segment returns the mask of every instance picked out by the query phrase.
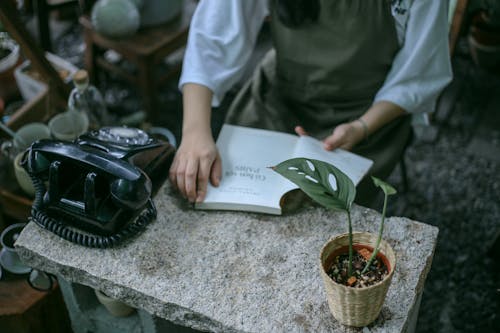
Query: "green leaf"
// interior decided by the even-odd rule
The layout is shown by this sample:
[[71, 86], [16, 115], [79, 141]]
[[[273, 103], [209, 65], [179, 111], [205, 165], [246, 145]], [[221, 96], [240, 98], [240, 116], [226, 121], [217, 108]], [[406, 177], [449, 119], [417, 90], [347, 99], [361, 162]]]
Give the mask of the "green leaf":
[[294, 158], [282, 162], [272, 169], [281, 175], [294, 183], [311, 198], [323, 206], [330, 209], [345, 211], [349, 211], [356, 195], [356, 189], [351, 179], [340, 170], [331, 164], [318, 160], [302, 158]]
[[373, 176], [371, 177], [375, 185], [381, 188], [385, 195], [389, 196], [397, 193], [396, 189], [389, 184], [383, 181], [376, 177]]

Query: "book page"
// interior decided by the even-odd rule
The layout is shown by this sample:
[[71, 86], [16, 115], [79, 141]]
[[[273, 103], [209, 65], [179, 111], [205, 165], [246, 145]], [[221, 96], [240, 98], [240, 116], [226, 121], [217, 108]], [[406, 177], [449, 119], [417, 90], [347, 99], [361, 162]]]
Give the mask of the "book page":
[[333, 151], [328, 151], [323, 148], [323, 142], [309, 136], [301, 136], [298, 140], [293, 157], [304, 157], [319, 160], [330, 163], [342, 171], [352, 180], [355, 185], [357, 185], [369, 170], [373, 164], [371, 160], [361, 156], [342, 149], [337, 149]]
[[[222, 129], [216, 143], [222, 158], [222, 178], [219, 187], [208, 186], [207, 196], [202, 204], [196, 204], [196, 208], [237, 209], [270, 212], [262, 209], [244, 209], [245, 205], [252, 206], [273, 207], [280, 210], [279, 201], [283, 194], [297, 186], [268, 168], [292, 157], [298, 137], [290, 134], [230, 125], [225, 124]], [[273, 212], [279, 214], [279, 211]]]

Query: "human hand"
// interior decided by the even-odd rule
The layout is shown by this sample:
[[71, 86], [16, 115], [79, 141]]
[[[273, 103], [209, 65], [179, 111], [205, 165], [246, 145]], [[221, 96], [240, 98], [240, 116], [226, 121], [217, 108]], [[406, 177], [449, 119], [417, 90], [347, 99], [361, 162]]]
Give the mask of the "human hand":
[[[365, 130], [362, 124], [358, 121], [352, 121], [354, 122], [340, 124], [333, 130], [331, 135], [327, 137], [323, 140], [323, 145], [326, 150], [333, 150], [337, 148], [341, 148], [346, 150], [350, 150], [359, 142], [365, 137]], [[300, 136], [309, 135], [302, 126], [296, 126], [295, 129], [296, 134]]]
[[211, 134], [203, 134], [195, 133], [188, 135], [184, 135], [172, 163], [169, 174], [169, 178], [173, 186], [179, 190], [181, 194], [191, 202], [202, 202], [206, 195], [208, 179], [213, 186], [218, 186], [220, 182], [222, 171], [222, 166], [221, 159]]
[[302, 126], [299, 125], [295, 127], [295, 131], [297, 135], [301, 136], [308, 135], [308, 134]]
[[323, 145], [326, 150], [333, 150], [337, 148], [341, 148], [347, 150], [351, 150], [354, 146], [365, 138], [366, 134], [366, 129], [361, 121], [356, 120], [348, 123], [343, 123], [335, 127], [331, 135], [326, 137], [323, 141]]

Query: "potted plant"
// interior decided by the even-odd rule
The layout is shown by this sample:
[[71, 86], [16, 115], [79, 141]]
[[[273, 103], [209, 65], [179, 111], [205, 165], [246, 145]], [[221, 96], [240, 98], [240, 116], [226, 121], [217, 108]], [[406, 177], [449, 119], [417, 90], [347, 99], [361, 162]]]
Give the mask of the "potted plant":
[[296, 184], [312, 199], [328, 209], [344, 211], [347, 215], [348, 232], [329, 239], [320, 252], [320, 269], [327, 294], [329, 307], [334, 317], [342, 324], [359, 327], [366, 326], [375, 320], [379, 314], [392, 278], [396, 263], [395, 255], [390, 245], [382, 239], [388, 196], [396, 193], [395, 189], [388, 184], [372, 176], [376, 186], [380, 187], [385, 195], [383, 210], [378, 235], [370, 233], [352, 231], [351, 208], [356, 195], [356, 189], [350, 178], [333, 165], [318, 160], [301, 158], [295, 158], [282, 162], [272, 169]]

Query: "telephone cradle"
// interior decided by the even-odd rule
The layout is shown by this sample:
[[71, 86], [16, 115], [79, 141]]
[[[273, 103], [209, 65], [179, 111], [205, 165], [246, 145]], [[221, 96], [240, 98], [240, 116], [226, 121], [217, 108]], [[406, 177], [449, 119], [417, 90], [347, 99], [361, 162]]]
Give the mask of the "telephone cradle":
[[35, 142], [27, 149], [21, 163], [32, 179], [35, 189], [35, 197], [32, 207], [30, 219], [52, 232], [67, 240], [84, 246], [103, 248], [115, 246], [127, 239], [140, 233], [156, 216], [156, 210], [152, 198], [166, 178], [176, 149], [167, 141], [135, 128], [119, 127], [104, 127], [98, 130], [86, 133], [72, 142], [45, 139]]

